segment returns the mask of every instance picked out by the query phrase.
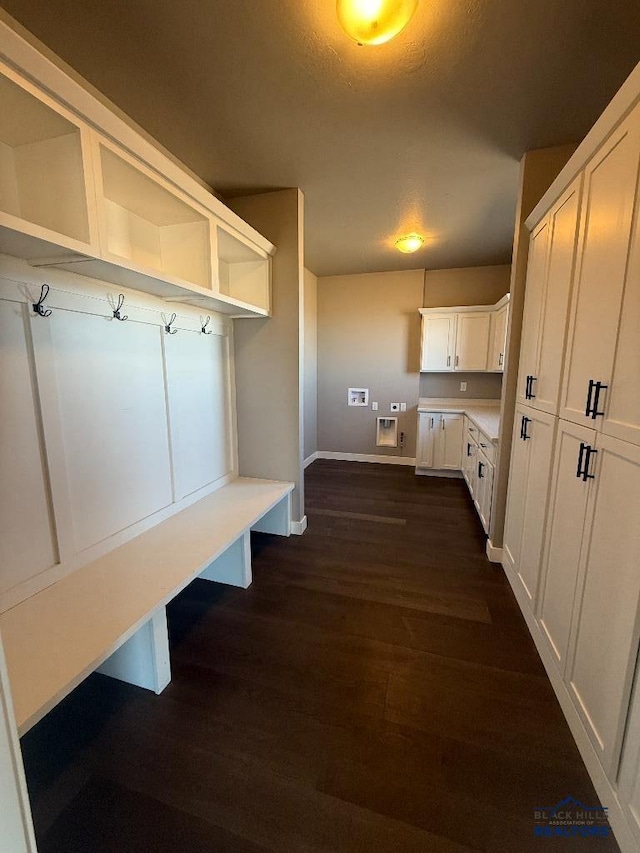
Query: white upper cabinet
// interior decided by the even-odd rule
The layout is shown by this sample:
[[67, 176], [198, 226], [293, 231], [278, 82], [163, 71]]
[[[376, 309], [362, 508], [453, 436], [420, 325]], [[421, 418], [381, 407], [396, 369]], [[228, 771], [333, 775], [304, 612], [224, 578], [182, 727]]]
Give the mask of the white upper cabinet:
[[508, 294], [494, 306], [461, 306], [450, 308], [419, 309], [422, 319], [420, 371], [425, 372], [491, 372], [503, 371], [508, 314]]
[[486, 371], [488, 364], [488, 355], [491, 325], [491, 313], [487, 312], [459, 313], [457, 321], [456, 343], [454, 365], [454, 369], [465, 372], [474, 371]]
[[552, 414], [558, 412], [558, 400], [564, 353], [569, 304], [574, 271], [582, 178], [581, 175], [566, 191], [532, 235], [523, 320], [522, 345], [517, 397], [519, 402]]
[[215, 230], [215, 238], [217, 246], [218, 270], [218, 292], [239, 305], [253, 305], [269, 313], [270, 309], [270, 263], [266, 257], [231, 235], [218, 226]]
[[[600, 429], [603, 415], [609, 402], [617, 334], [629, 254], [630, 240], [640, 158], [640, 108], [636, 108], [614, 132], [586, 167], [578, 252], [560, 408], [560, 417]], [[622, 366], [620, 375], [637, 368], [637, 364]], [[621, 378], [622, 386], [627, 379]]]
[[453, 370], [456, 323], [456, 314], [450, 314], [438, 313], [433, 315], [424, 313], [422, 319], [421, 358], [421, 371], [442, 372]]
[[89, 252], [96, 242], [93, 212], [88, 199], [93, 197], [93, 186], [90, 166], [89, 133], [69, 112], [19, 77], [7, 67], [0, 64], [0, 225], [0, 251], [29, 259], [50, 257], [58, 245], [77, 252]]
[[494, 312], [491, 319], [491, 344], [488, 370], [494, 372], [503, 372], [506, 354], [507, 334], [509, 311], [509, 303], [508, 298], [504, 305]]

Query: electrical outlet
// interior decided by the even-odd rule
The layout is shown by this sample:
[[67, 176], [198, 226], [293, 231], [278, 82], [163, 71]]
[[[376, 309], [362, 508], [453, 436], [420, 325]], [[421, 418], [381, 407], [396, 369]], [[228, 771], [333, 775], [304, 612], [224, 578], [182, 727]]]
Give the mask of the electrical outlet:
[[467, 391], [467, 382], [461, 382], [460, 385], [460, 391]]
[[403, 403], [400, 404], [400, 411], [402, 412], [406, 412], [407, 408], [407, 404], [403, 402]]
[[371, 406], [373, 411], [378, 411], [379, 407], [378, 402], [372, 402]]
[[390, 411], [393, 412], [399, 412], [400, 410], [400, 404], [398, 403], [391, 403], [390, 406]]

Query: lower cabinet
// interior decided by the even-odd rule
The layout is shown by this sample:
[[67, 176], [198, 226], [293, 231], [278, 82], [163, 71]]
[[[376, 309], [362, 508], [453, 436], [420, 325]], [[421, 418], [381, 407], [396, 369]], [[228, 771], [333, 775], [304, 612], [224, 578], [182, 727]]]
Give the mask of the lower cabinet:
[[640, 661], [636, 667], [635, 683], [629, 711], [618, 780], [618, 787], [620, 799], [626, 812], [626, 816], [640, 849]]
[[493, 481], [494, 467], [489, 461], [483, 450], [479, 448], [477, 454], [476, 485], [476, 493], [474, 497], [474, 501], [482, 524], [485, 531], [488, 535], [490, 525], [493, 491]]
[[431, 468], [435, 470], [461, 470], [461, 452], [464, 416], [460, 414], [436, 413], [419, 413], [418, 446], [416, 464], [417, 468]]
[[536, 599], [542, 554], [543, 539], [556, 419], [552, 416], [518, 404], [515, 414], [509, 489], [506, 513], [503, 547], [506, 557], [513, 569], [527, 599], [533, 608]]

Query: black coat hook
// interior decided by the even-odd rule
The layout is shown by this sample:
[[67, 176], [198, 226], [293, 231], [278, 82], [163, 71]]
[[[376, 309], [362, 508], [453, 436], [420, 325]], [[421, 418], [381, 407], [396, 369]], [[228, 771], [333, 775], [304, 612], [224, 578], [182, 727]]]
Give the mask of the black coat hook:
[[52, 313], [52, 309], [45, 308], [44, 303], [49, 293], [50, 289], [49, 285], [45, 283], [41, 287], [41, 291], [40, 296], [37, 302], [32, 304], [33, 309], [36, 314], [42, 317], [49, 317]]
[[202, 317], [201, 318], [200, 317], [202, 326], [201, 330], [202, 334], [209, 335], [213, 334], [212, 330], [207, 331], [207, 327], [209, 326], [211, 319], [210, 315], [208, 315], [206, 319], [207, 320], [203, 322]]
[[176, 313], [174, 312], [164, 327], [166, 333], [171, 335], [176, 334], [178, 330], [175, 328], [172, 329], [172, 325], [176, 319]]
[[119, 294], [117, 304], [113, 311], [113, 318], [114, 318], [120, 321], [125, 321], [128, 319], [128, 315], [122, 315], [121, 310], [123, 307], [125, 299], [124, 294]]

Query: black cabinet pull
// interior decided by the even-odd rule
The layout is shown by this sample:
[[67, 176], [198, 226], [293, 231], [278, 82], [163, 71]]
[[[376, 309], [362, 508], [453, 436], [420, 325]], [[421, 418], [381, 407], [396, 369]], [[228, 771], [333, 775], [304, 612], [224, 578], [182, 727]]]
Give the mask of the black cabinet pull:
[[478, 475], [479, 479], [483, 478], [484, 476], [482, 472], [484, 465], [482, 462], [479, 462], [478, 467]]
[[528, 440], [532, 437], [527, 434], [527, 427], [531, 420], [530, 418], [523, 416], [522, 423], [522, 434], [521, 436], [524, 441]]
[[530, 376], [529, 397], [529, 399], [535, 399], [536, 395], [533, 392], [533, 383], [537, 381], [537, 377], [533, 376]]
[[608, 385], [601, 383], [599, 380], [594, 386], [595, 392], [591, 414], [591, 418], [594, 420], [599, 416], [604, 416], [604, 411], [599, 411], [599, 406], [600, 394], [603, 389], [607, 389]]
[[471, 445], [468, 441], [467, 443], [467, 457], [470, 457], [471, 455]]
[[526, 380], [525, 395], [525, 399], [530, 399], [530, 382], [532, 377], [529, 375], [527, 375]]
[[588, 392], [585, 411], [585, 417], [592, 417], [592, 395], [596, 384], [594, 380], [590, 379], [589, 381]]
[[587, 445], [583, 442], [581, 442], [580, 445], [576, 475], [577, 479], [582, 477], [582, 468], [584, 453], [586, 449]]
[[586, 444], [586, 454], [584, 466], [582, 474], [582, 478], [584, 482], [590, 479], [595, 479], [595, 475], [589, 473], [589, 469], [590, 461], [591, 456], [597, 454], [597, 450]]

